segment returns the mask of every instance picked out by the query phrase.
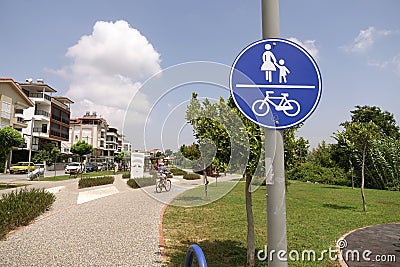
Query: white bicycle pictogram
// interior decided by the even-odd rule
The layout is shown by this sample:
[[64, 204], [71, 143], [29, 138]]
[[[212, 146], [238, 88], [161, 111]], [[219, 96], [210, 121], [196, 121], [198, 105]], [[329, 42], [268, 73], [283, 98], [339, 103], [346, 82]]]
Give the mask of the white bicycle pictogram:
[[[269, 95], [274, 93], [274, 91], [266, 91], [266, 96], [264, 99], [260, 99], [253, 102], [252, 106], [252, 110], [256, 116], [264, 116], [269, 113], [270, 109], [270, 105], [274, 106], [276, 111], [282, 111], [288, 116], [292, 117], [298, 115], [300, 111], [300, 104], [295, 100], [292, 99], [290, 100], [286, 98], [290, 95], [287, 93], [281, 93], [281, 96], [276, 96], [274, 97]], [[278, 105], [271, 100], [281, 100]]]

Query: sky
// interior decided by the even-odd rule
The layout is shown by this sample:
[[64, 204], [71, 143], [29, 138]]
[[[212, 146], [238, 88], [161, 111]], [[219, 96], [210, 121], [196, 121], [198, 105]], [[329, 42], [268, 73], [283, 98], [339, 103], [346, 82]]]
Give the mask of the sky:
[[[44, 0], [27, 1], [19, 0], [0, 0], [0, 30], [1, 34], [0, 51], [0, 77], [13, 79], [18, 82], [24, 82], [26, 78], [41, 79], [58, 91], [56, 95], [65, 95], [75, 102], [71, 107], [72, 117], [80, 117], [87, 111], [95, 111], [107, 120], [111, 126], [121, 129], [136, 148], [171, 148], [175, 150], [183, 143], [189, 143], [193, 140], [191, 128], [185, 122], [184, 111], [193, 91], [198, 92], [201, 98], [218, 99], [220, 95], [227, 99], [229, 91], [221, 85], [207, 83], [218, 70], [218, 65], [210, 63], [211, 68], [195, 63], [195, 74], [205, 74], [203, 83], [189, 82], [182, 84], [187, 62], [215, 62], [229, 68], [243, 48], [261, 38], [261, 1], [249, 0], [159, 1], [113, 0], [58, 1]], [[350, 119], [350, 112], [357, 105], [377, 106], [394, 114], [396, 120], [400, 121], [400, 16], [400, 0], [301, 0], [280, 0], [280, 37], [294, 41], [303, 46], [316, 60], [322, 75], [322, 97], [316, 110], [306, 121], [297, 134], [310, 141], [311, 147], [315, 147], [323, 140], [333, 143], [332, 134], [342, 128], [338, 124]], [[161, 81], [165, 78], [178, 80], [168, 90], [151, 88], [156, 80]], [[146, 143], [134, 134], [138, 132], [145, 134]]]

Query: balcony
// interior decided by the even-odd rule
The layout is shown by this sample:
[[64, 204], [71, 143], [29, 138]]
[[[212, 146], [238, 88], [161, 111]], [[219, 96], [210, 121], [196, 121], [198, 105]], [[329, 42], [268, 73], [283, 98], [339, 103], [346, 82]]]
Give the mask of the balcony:
[[26, 128], [28, 125], [26, 121], [25, 121], [23, 117], [14, 117], [13, 120], [13, 124], [18, 126], [22, 128]]
[[36, 136], [48, 137], [48, 134], [47, 129], [45, 129], [41, 127], [35, 127], [32, 129], [35, 137]]
[[34, 115], [38, 116], [38, 117], [34, 119], [38, 120], [42, 120], [49, 121], [50, 119], [50, 113], [46, 111], [42, 110], [35, 110]]
[[38, 102], [42, 102], [50, 104], [51, 102], [51, 97], [49, 95], [42, 93], [30, 93], [29, 96], [33, 101]]

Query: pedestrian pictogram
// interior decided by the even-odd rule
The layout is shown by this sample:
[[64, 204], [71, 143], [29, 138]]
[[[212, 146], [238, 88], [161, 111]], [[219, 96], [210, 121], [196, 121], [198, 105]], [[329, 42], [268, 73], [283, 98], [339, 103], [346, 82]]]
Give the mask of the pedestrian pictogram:
[[254, 122], [264, 127], [276, 129], [283, 129], [292, 127], [302, 122], [310, 116], [315, 109], [320, 99], [322, 86], [321, 76], [319, 70], [315, 61], [307, 51], [296, 43], [283, 39], [275, 38], [261, 40], [250, 45], [241, 52], [234, 62], [230, 77], [230, 85], [233, 99], [238, 107], [245, 116]]

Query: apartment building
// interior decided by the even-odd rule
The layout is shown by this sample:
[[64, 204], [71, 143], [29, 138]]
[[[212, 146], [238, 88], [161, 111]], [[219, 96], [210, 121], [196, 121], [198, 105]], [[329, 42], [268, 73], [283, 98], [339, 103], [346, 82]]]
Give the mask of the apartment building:
[[62, 145], [64, 151], [69, 151], [72, 145], [82, 140], [93, 146], [94, 150], [90, 157], [90, 161], [104, 162], [105, 161], [112, 162], [117, 154], [122, 151], [131, 152], [131, 144], [125, 140], [115, 127], [110, 127], [105, 118], [103, 118], [95, 112], [86, 112], [84, 116], [80, 118], [71, 118], [70, 121], [69, 142], [63, 142]]
[[33, 155], [44, 148], [48, 144], [61, 149], [61, 142], [69, 140], [69, 131], [70, 105], [74, 102], [66, 97], [53, 96], [57, 91], [40, 79], [35, 82], [31, 79], [27, 79], [25, 83], [18, 83], [24, 95], [29, 98], [34, 105], [24, 110], [21, 115], [28, 122], [27, 127], [22, 129], [22, 133], [25, 138], [26, 144], [26, 149], [13, 154], [13, 162], [24, 160], [28, 160], [28, 150], [31, 149]]
[[120, 136], [118, 133], [118, 129], [113, 127], [109, 127], [107, 132], [106, 135], [106, 147], [104, 151], [104, 156], [112, 158], [117, 154], [118, 154], [118, 143]]
[[0, 110], [1, 113], [0, 118], [0, 128], [7, 126], [12, 127], [22, 133], [22, 129], [29, 127], [24, 117], [23, 113], [25, 109], [29, 108], [34, 107], [34, 103], [24, 94], [19, 85], [10, 78], [0, 78], [0, 103], [1, 101]]
[[71, 146], [81, 140], [82, 140], [92, 145], [94, 149], [92, 156], [96, 158], [99, 157], [104, 157], [105, 155], [107, 132], [109, 127], [106, 120], [104, 118], [97, 116], [96, 112], [91, 113], [87, 111], [84, 116], [80, 118], [73, 118], [70, 120], [69, 139], [69, 143], [63, 143], [64, 149], [70, 149]]

